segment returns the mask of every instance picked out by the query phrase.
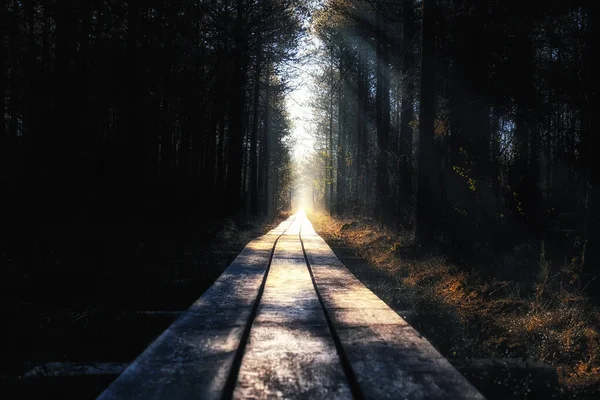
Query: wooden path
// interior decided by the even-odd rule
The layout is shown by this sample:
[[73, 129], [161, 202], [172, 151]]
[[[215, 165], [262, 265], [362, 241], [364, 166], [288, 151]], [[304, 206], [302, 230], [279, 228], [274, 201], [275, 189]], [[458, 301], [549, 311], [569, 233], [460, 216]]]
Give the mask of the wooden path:
[[419, 399], [483, 399], [482, 395], [442, 356], [395, 312], [365, 286], [342, 264], [322, 238], [316, 234], [302, 210], [265, 235], [250, 242], [212, 286], [135, 360], [97, 399], [114, 399]]

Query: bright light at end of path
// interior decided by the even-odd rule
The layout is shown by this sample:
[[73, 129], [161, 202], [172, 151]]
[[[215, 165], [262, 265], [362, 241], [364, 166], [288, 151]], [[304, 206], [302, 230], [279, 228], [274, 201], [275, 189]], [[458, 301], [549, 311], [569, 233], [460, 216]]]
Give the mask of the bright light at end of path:
[[311, 131], [311, 127], [313, 94], [310, 88], [313, 82], [314, 78], [320, 70], [320, 66], [318, 60], [314, 55], [318, 49], [322, 47], [322, 42], [312, 33], [300, 41], [298, 50], [299, 54], [299, 61], [294, 62], [291, 67], [292, 74], [291, 85], [292, 90], [287, 94], [286, 101], [286, 105], [289, 115], [293, 122], [292, 136], [294, 145], [292, 153], [295, 160], [302, 160], [308, 155], [313, 152], [315, 142]]

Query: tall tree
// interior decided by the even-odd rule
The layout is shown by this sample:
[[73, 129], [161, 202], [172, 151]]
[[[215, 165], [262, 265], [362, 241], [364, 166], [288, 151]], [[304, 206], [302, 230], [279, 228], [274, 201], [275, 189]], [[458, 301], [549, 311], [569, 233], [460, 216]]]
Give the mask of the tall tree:
[[[414, 43], [415, 39], [414, 18], [414, 0], [403, 0], [403, 33], [402, 56], [402, 96], [401, 107], [399, 148], [401, 171], [401, 185], [399, 185], [405, 196], [412, 196], [413, 192], [413, 133], [412, 124], [414, 117], [414, 75]], [[405, 223], [407, 218], [403, 218]]]
[[257, 34], [255, 66], [253, 109], [253, 122], [250, 141], [250, 189], [250, 198], [251, 204], [250, 209], [251, 213], [255, 215], [258, 214], [258, 205], [259, 201], [258, 196], [258, 156], [257, 152], [258, 148], [259, 109], [260, 92], [261, 84], [262, 56], [262, 45], [259, 31]]
[[237, 3], [234, 31], [233, 70], [232, 97], [229, 116], [228, 161], [227, 171], [226, 196], [227, 212], [232, 213], [241, 209], [242, 189], [242, 163], [244, 152], [244, 140], [245, 122], [244, 113], [246, 97], [246, 79], [248, 64], [248, 39], [244, 21], [247, 8], [244, 0], [238, 0]]
[[376, 119], [377, 141], [376, 200], [376, 212], [381, 220], [388, 215], [389, 207], [387, 158], [390, 126], [390, 116], [389, 59], [388, 34], [386, 27], [386, 23], [383, 21], [382, 10], [376, 10], [376, 44], [377, 48], [376, 55], [377, 60], [376, 73]]
[[418, 176], [417, 207], [417, 226], [416, 235], [421, 244], [430, 244], [434, 237], [435, 220], [438, 216], [437, 198], [435, 185], [436, 167], [434, 146], [435, 98], [435, 64], [436, 16], [437, 0], [424, 0], [422, 4], [423, 23], [420, 96], [419, 133]]

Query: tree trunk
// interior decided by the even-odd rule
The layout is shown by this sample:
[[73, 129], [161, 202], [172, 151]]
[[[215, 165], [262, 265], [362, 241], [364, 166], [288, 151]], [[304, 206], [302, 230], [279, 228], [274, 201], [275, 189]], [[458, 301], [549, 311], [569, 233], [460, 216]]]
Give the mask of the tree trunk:
[[345, 140], [344, 138], [346, 126], [345, 121], [345, 114], [346, 110], [345, 105], [345, 82], [343, 79], [343, 64], [342, 57], [340, 57], [339, 68], [338, 102], [338, 121], [337, 154], [336, 187], [336, 211], [337, 215], [341, 215], [344, 211], [344, 206], [346, 194], [344, 185], [346, 177], [345, 152]]
[[165, 33], [165, 50], [163, 62], [162, 79], [162, 113], [161, 136], [161, 156], [162, 172], [168, 179], [174, 172], [175, 159], [174, 130], [174, 125], [175, 119], [172, 113], [172, 86], [170, 77], [172, 76], [173, 52], [175, 28], [174, 25], [174, 12], [177, 7], [173, 4], [165, 5], [163, 11], [165, 18], [163, 22]]
[[[75, 106], [75, 85], [71, 63], [75, 59], [76, 41], [76, 25], [77, 17], [74, 11], [74, 4], [69, 0], [61, 3], [56, 9], [56, 41], [55, 74], [55, 96], [56, 101], [53, 110], [55, 153], [53, 163], [57, 168], [54, 172], [55, 191], [61, 195], [54, 198], [58, 201], [54, 206], [59, 210], [63, 210], [70, 213], [76, 211], [76, 186], [73, 182], [80, 182], [78, 175], [80, 173], [79, 156], [80, 149], [77, 131], [78, 118], [73, 118], [73, 113]], [[59, 211], [54, 215], [60, 215]]]
[[526, 15], [521, 23], [519, 38], [520, 45], [517, 50], [520, 63], [518, 84], [515, 97], [517, 110], [516, 119], [516, 134], [519, 145], [519, 157], [516, 165], [519, 176], [518, 195], [521, 204], [515, 205], [523, 218], [527, 219], [530, 227], [535, 235], [541, 234], [537, 225], [536, 216], [538, 205], [539, 165], [538, 133], [536, 129], [536, 122], [534, 117], [535, 99], [536, 94], [534, 84], [534, 50], [532, 40], [533, 21], [530, 16]]
[[[414, 118], [413, 106], [414, 108], [414, 97], [413, 71], [414, 65], [414, 0], [403, 0], [403, 47], [402, 72], [403, 80], [401, 110], [400, 131], [400, 142], [399, 147], [401, 171], [401, 183], [400, 187], [404, 195], [399, 197], [411, 198], [413, 194], [413, 129], [411, 124]], [[400, 211], [401, 218], [398, 219], [401, 224], [405, 225], [410, 221], [410, 217], [406, 212]]]
[[270, 130], [270, 77], [271, 72], [269, 67], [267, 75], [265, 91], [265, 109], [263, 118], [264, 122], [262, 143], [263, 141], [263, 154], [264, 176], [263, 180], [264, 184], [263, 189], [263, 213], [266, 215], [271, 215], [274, 210], [270, 205], [271, 196], [269, 194], [272, 187], [272, 176], [270, 167], [271, 161], [272, 140]]
[[216, 188], [216, 192], [220, 198], [223, 198], [225, 191], [225, 183], [227, 180], [227, 175], [226, 166], [227, 156], [225, 143], [226, 139], [225, 131], [226, 119], [225, 110], [220, 108], [219, 111], [218, 135], [217, 156], [217, 169]]
[[421, 89], [420, 98], [418, 174], [417, 209], [417, 223], [416, 238], [422, 244], [427, 245], [433, 243], [434, 233], [434, 219], [437, 215], [437, 199], [435, 195], [436, 191], [434, 187], [435, 167], [434, 156], [434, 127], [435, 111], [434, 107], [435, 85], [435, 42], [436, 38], [435, 27], [437, 0], [423, 0], [423, 23]]
[[226, 192], [225, 201], [227, 214], [231, 215], [242, 210], [242, 173], [244, 153], [244, 119], [246, 76], [247, 66], [247, 38], [243, 30], [243, 16], [245, 12], [244, 1], [238, 0], [237, 11], [237, 15], [235, 25], [235, 48], [233, 54], [233, 78], [231, 86], [233, 90], [229, 113], [228, 150]]
[[[4, 10], [1, 15], [0, 26], [0, 57], [3, 61], [3, 68], [0, 77], [0, 110], [6, 110], [6, 94], [8, 86], [7, 83], [7, 76], [8, 68], [6, 68], [9, 59], [7, 47], [5, 43], [6, 27], [8, 23], [8, 14], [6, 10]], [[8, 169], [7, 160], [8, 150], [7, 146], [6, 111], [3, 111], [1, 116], [0, 135], [0, 182], [7, 182], [8, 174], [7, 175]], [[9, 194], [5, 192], [4, 195], [6, 196]]]
[[389, 211], [388, 206], [388, 194], [387, 153], [388, 149], [390, 117], [389, 98], [389, 63], [387, 39], [387, 32], [385, 28], [385, 23], [382, 22], [380, 13], [378, 10], [376, 21], [377, 58], [376, 75], [377, 82], [376, 87], [376, 118], [377, 140], [378, 147], [377, 152], [376, 177], [376, 195], [375, 210], [376, 214], [380, 220], [384, 220]]
[[259, 201], [258, 196], [258, 166], [257, 151], [258, 139], [260, 95], [260, 83], [262, 64], [262, 48], [260, 35], [259, 31], [256, 46], [256, 59], [254, 83], [253, 104], [253, 122], [250, 141], [250, 179], [249, 183], [250, 187], [250, 211], [252, 215], [258, 215], [258, 208]]
[[366, 60], [364, 39], [359, 38], [358, 51], [358, 65], [357, 88], [358, 99], [357, 104], [357, 119], [356, 154], [355, 160], [356, 164], [356, 205], [360, 205], [364, 199], [365, 185], [363, 171], [365, 164], [367, 150], [365, 145], [367, 133], [366, 130], [366, 117], [365, 111], [367, 99], [365, 98], [366, 92], [365, 88], [366, 84]]
[[334, 59], [333, 50], [331, 51], [330, 66], [330, 92], [329, 117], [328, 142], [328, 148], [327, 157], [328, 165], [326, 162], [326, 185], [325, 189], [327, 194], [326, 199], [326, 205], [328, 213], [332, 214], [333, 210], [332, 204], [334, 200], [332, 195], [333, 183], [333, 153], [334, 155], [333, 146], [333, 117], [334, 95], [334, 78], [333, 73]]
[[[587, 220], [585, 225], [586, 235], [585, 272], [593, 276], [597, 275], [600, 270], [600, 163], [595, 158], [600, 145], [600, 125], [595, 106], [600, 100], [598, 94], [600, 87], [597, 72], [599, 67], [597, 55], [599, 51], [598, 44], [598, 22], [598, 11], [596, 3], [589, 5], [587, 10], [588, 14], [587, 50], [585, 54], [584, 62], [586, 66], [585, 77], [587, 89], [584, 94], [582, 101], [583, 136], [581, 146], [581, 153], [583, 172], [587, 179], [587, 197], [585, 202]], [[590, 288], [590, 293], [597, 293], [600, 283], [595, 282], [594, 288]]]
[[250, 123], [249, 119], [250, 117], [249, 113], [244, 113], [244, 132], [243, 136], [244, 140], [243, 148], [242, 161], [241, 200], [242, 200], [241, 204], [242, 220], [248, 210], [249, 205], [248, 196], [249, 186], [248, 184], [250, 172], [250, 156], [249, 152], [250, 142], [250, 136], [251, 136], [249, 131]]

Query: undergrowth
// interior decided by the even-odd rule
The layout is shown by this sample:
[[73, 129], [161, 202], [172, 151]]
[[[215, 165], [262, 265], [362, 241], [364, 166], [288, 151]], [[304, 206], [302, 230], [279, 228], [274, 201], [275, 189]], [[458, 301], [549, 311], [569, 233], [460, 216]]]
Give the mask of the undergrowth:
[[[369, 264], [368, 269], [377, 273], [378, 278], [364, 282], [391, 306], [407, 315], [407, 319], [417, 330], [425, 335], [443, 355], [453, 361], [482, 357], [519, 358], [543, 361], [553, 366], [557, 371], [561, 385], [569, 396], [576, 398], [578, 393], [595, 393], [600, 387], [600, 319], [598, 310], [584, 293], [585, 285], [580, 276], [583, 259], [575, 257], [560, 265], [554, 265], [547, 259], [545, 246], [542, 242], [535, 283], [494, 277], [481, 266], [454, 265], [435, 252], [425, 254], [414, 246], [414, 238], [410, 232], [394, 232], [366, 218], [335, 218], [319, 213], [310, 213], [309, 217], [315, 228], [330, 244], [354, 248]], [[358, 278], [368, 278], [368, 273]]]

